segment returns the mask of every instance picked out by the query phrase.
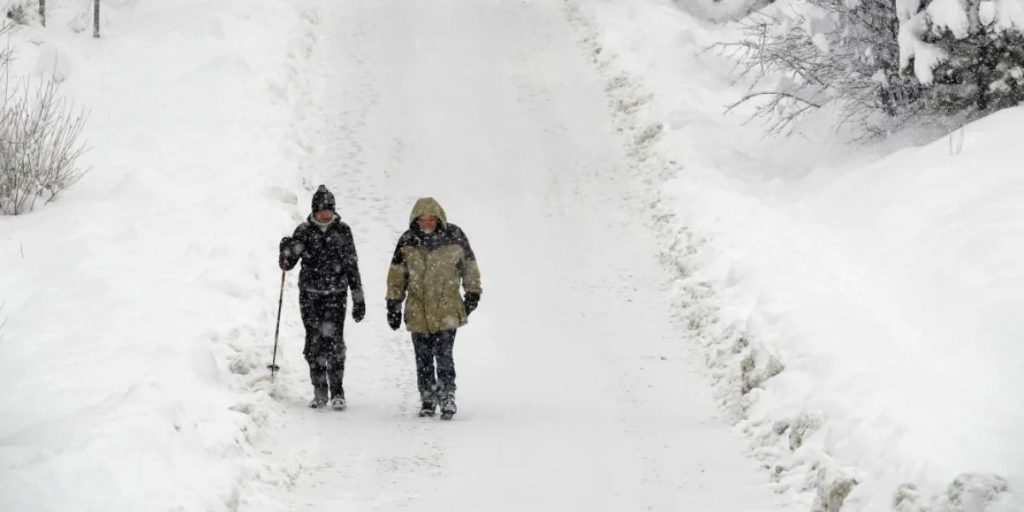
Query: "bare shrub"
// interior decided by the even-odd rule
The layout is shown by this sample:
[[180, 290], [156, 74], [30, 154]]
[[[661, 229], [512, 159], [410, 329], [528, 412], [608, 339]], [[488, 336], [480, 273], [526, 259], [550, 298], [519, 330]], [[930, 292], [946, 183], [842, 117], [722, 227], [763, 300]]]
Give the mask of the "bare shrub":
[[745, 96], [727, 107], [728, 112], [745, 103], [752, 101], [758, 102], [752, 116], [766, 119], [766, 133], [773, 135], [788, 135], [799, 118], [831, 101], [829, 86], [842, 71], [833, 59], [819, 59], [820, 52], [802, 26], [805, 22], [802, 18], [788, 30], [778, 30], [783, 21], [765, 13], [754, 13], [742, 22], [744, 37], [741, 41], [717, 43], [711, 47], [735, 61], [734, 74], [749, 79], [755, 88], [768, 81], [769, 87], [750, 90]]
[[18, 25], [27, 25], [36, 23], [37, 21], [41, 21], [42, 7], [37, 11], [31, 7], [35, 4], [35, 0], [11, 0], [6, 3], [5, 10], [5, 15], [9, 22]]
[[921, 118], [920, 106], [914, 104], [921, 94], [921, 86], [915, 78], [902, 72], [898, 39], [899, 23], [891, 0], [809, 0], [791, 6], [752, 14], [743, 21], [744, 36], [740, 41], [720, 43], [712, 47], [736, 61], [735, 74], [750, 81], [754, 88], [728, 109], [753, 101], [756, 105], [753, 116], [766, 120], [766, 132], [773, 135], [788, 135], [800, 118], [828, 104], [837, 104], [839, 113], [838, 124], [852, 129], [855, 138], [877, 138], [898, 129], [909, 120]]
[[[9, 75], [10, 55], [0, 55], [0, 71], [3, 76], [2, 94], [0, 106], [0, 213], [17, 215], [30, 211], [39, 203], [46, 204], [59, 193], [76, 182], [84, 173], [76, 167], [76, 160], [86, 149], [79, 139], [85, 123], [85, 115], [67, 100], [58, 94], [58, 86], [53, 79], [21, 80], [12, 84]], [[0, 27], [0, 34], [11, 29], [10, 25]]]

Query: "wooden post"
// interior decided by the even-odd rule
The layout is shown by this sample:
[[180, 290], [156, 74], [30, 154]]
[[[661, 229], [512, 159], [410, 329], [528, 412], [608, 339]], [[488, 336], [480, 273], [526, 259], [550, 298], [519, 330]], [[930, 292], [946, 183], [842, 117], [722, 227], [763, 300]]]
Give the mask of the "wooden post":
[[100, 38], [100, 0], [94, 0], [94, 27], [93, 38]]

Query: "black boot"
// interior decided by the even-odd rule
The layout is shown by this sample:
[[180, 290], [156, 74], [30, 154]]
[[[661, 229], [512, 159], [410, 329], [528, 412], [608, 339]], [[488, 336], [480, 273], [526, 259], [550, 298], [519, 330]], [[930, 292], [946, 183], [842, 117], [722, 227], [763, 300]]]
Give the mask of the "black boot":
[[430, 417], [434, 416], [436, 408], [438, 404], [437, 395], [437, 391], [433, 385], [427, 389], [421, 391], [421, 408], [418, 414], [421, 417]]
[[421, 417], [430, 417], [434, 416], [436, 407], [436, 403], [432, 401], [426, 400], [421, 403], [421, 408], [418, 414]]
[[347, 403], [343, 394], [337, 395], [337, 394], [331, 399], [330, 406], [335, 410], [343, 410], [347, 407]]
[[328, 392], [326, 384], [322, 386], [314, 386], [314, 397], [309, 404], [309, 408], [322, 408], [326, 406], [328, 402]]
[[454, 395], [450, 394], [441, 401], [441, 420], [450, 420], [455, 415], [457, 411], [457, 407], [454, 399]]
[[[330, 405], [334, 410], [344, 410], [347, 406], [344, 390], [342, 385], [344, 370], [344, 358], [335, 357], [331, 360], [327, 375], [331, 396]], [[344, 354], [344, 347], [340, 351]]]

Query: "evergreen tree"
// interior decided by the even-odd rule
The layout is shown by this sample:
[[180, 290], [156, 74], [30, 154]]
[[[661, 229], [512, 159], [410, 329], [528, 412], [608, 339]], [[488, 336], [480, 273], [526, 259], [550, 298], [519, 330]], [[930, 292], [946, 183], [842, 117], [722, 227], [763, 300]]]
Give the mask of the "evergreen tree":
[[[909, 0], [902, 3], [911, 8], [905, 9], [901, 25], [904, 37], [901, 41], [906, 63], [926, 85], [923, 99], [929, 110], [944, 115], [971, 119], [1024, 102], [1024, 33], [1020, 30], [1022, 20], [1014, 20], [1009, 1], [987, 2], [993, 7], [991, 19], [984, 19], [981, 0], [966, 0], [954, 3], [929, 1]], [[920, 66], [917, 59], [927, 59]]]

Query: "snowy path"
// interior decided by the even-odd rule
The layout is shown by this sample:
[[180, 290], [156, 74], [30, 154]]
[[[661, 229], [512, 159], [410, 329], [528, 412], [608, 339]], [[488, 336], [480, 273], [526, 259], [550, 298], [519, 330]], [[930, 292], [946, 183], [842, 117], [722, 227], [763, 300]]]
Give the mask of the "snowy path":
[[[345, 324], [350, 356], [345, 388], [351, 406], [343, 414], [305, 409], [310, 391], [300, 351], [302, 333], [293, 287], [287, 293], [282, 334], [284, 371], [277, 384], [290, 412], [260, 447], [294, 477], [269, 495], [242, 497], [243, 510], [323, 510], [325, 505], [345, 505], [347, 510], [647, 510], [764, 511], [784, 509], [753, 461], [743, 456], [743, 443], [718, 417], [706, 383], [695, 375], [680, 334], [669, 321], [665, 276], [655, 259], [655, 242], [636, 212], [618, 138], [608, 118], [600, 80], [581, 55], [559, 2], [455, 0], [430, 2], [383, 0], [375, 2], [330, 2], [319, 15], [317, 61], [323, 73], [312, 86], [309, 114], [300, 129], [314, 150], [305, 164], [311, 184], [326, 183], [339, 195], [339, 210], [356, 237], [369, 307], [367, 322]], [[383, 300], [386, 266], [415, 197], [435, 196], [468, 235], [478, 256], [485, 288], [481, 306], [455, 340], [460, 412], [452, 422], [418, 418], [412, 347], [405, 332], [393, 333], [384, 324]]]

